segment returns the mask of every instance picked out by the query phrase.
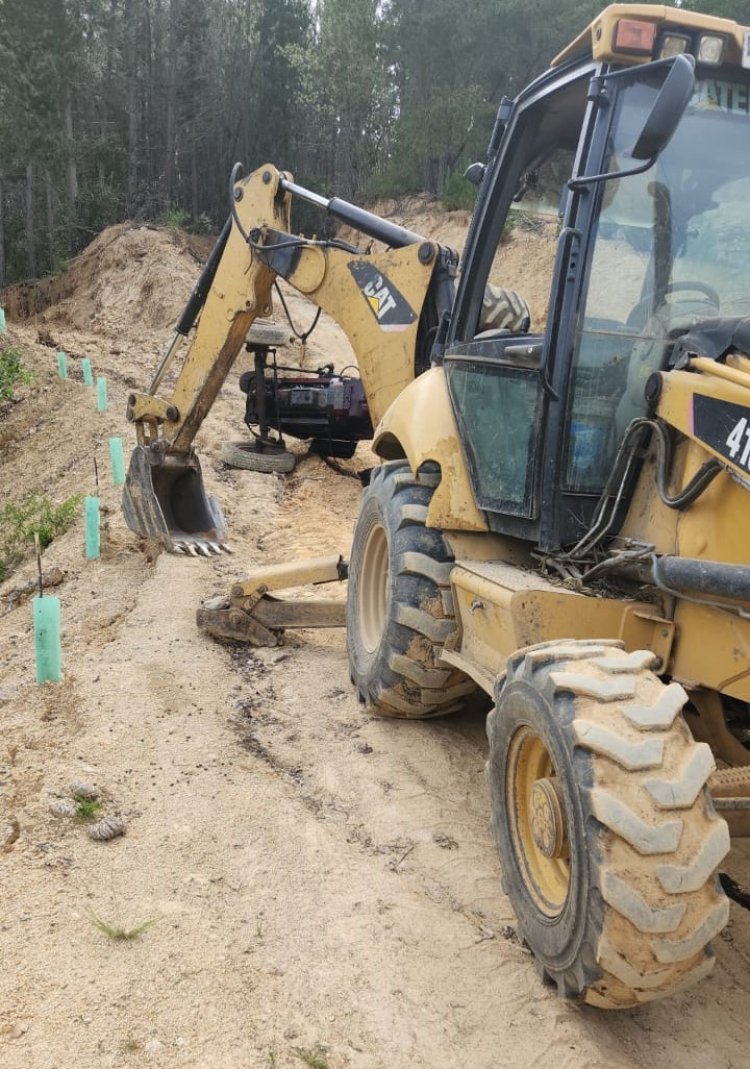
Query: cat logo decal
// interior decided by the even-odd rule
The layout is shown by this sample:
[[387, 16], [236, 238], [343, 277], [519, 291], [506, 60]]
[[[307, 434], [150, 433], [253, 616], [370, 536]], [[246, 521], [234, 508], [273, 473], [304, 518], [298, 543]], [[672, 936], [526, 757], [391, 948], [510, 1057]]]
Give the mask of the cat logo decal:
[[384, 331], [399, 331], [407, 329], [417, 318], [412, 308], [388, 278], [379, 272], [367, 261], [351, 261], [348, 266], [370, 309]]

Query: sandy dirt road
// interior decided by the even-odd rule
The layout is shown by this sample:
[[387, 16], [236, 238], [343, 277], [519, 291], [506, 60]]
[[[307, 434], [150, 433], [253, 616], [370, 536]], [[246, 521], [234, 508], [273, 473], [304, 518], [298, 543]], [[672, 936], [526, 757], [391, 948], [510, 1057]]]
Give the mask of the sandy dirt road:
[[[483, 710], [425, 723], [394, 723], [367, 718], [350, 689], [343, 634], [300, 632], [279, 649], [255, 651], [216, 643], [195, 629], [195, 608], [255, 562], [346, 550], [360, 485], [309, 457], [286, 479], [225, 470], [216, 460], [221, 441], [238, 435], [242, 410], [236, 384], [239, 365], [200, 434], [207, 484], [220, 496], [231, 526], [235, 557], [195, 560], [155, 554], [125, 529], [114, 488], [102, 488], [108, 523], [101, 561], [83, 561], [81, 522], [46, 551], [45, 566], [61, 566], [66, 680], [60, 687], [34, 685], [29, 601], [9, 610], [2, 595], [34, 572], [26, 563], [0, 591], [0, 844], [16, 819], [21, 834], [0, 856], [0, 1061], [4, 1069], [92, 1069], [161, 1066], [231, 1069], [311, 1065], [333, 1069], [502, 1069], [506, 1067], [740, 1069], [748, 1065], [750, 915], [735, 907], [711, 978], [696, 990], [643, 1010], [608, 1015], [562, 1003], [537, 980], [532, 961], [516, 939], [488, 829]], [[89, 355], [110, 381], [111, 410], [100, 416], [77, 376], [66, 384], [52, 374], [53, 351], [38, 345], [31, 322], [11, 334], [35, 374], [35, 382], [0, 420], [0, 499], [38, 486], [57, 500], [90, 488], [92, 454], [105, 466], [107, 436], [131, 437], [123, 416], [128, 389], [144, 380], [164, 337], [156, 328], [139, 348], [123, 337], [52, 321], [42, 325], [70, 353]], [[81, 824], [52, 816], [48, 807], [74, 777], [91, 781], [103, 792], [106, 810], [126, 818], [128, 835], [108, 844], [92, 843]], [[136, 939], [116, 942], [97, 927], [94, 918], [125, 928], [156, 922]], [[739, 882], [750, 882], [748, 851], [740, 845], [726, 866]], [[319, 334], [321, 350], [338, 342], [328, 322]]]

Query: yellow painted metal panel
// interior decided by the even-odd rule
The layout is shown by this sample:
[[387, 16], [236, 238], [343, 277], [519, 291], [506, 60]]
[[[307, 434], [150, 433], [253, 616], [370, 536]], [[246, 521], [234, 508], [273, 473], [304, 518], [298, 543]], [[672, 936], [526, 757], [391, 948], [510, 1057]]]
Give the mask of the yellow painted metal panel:
[[701, 31], [726, 35], [729, 43], [727, 62], [735, 65], [740, 63], [744, 44], [745, 27], [734, 21], [683, 9], [659, 5], [619, 3], [611, 5], [607, 8], [561, 52], [550, 62], [553, 68], [578, 55], [589, 53], [596, 61], [610, 61], [632, 66], [650, 62], [652, 56], [638, 56], [615, 51], [614, 39], [617, 23], [622, 18], [660, 23], [662, 29]]

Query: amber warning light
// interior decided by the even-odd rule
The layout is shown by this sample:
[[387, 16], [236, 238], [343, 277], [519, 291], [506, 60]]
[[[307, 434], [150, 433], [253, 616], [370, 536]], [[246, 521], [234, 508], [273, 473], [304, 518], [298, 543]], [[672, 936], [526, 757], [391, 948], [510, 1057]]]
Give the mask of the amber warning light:
[[614, 46], [615, 51], [646, 55], [652, 55], [656, 33], [656, 23], [631, 19], [623, 19], [618, 21], [615, 33]]

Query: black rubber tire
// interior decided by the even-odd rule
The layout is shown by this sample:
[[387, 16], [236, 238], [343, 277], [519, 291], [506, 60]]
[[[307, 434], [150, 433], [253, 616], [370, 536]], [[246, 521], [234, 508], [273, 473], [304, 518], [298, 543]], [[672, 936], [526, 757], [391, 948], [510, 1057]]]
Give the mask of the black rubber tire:
[[280, 473], [285, 474], [292, 471], [296, 462], [296, 455], [286, 450], [260, 452], [256, 450], [254, 443], [243, 441], [229, 441], [222, 444], [221, 459], [224, 464], [236, 468], [257, 471], [263, 473]]
[[[487, 773], [492, 805], [492, 825], [500, 855], [503, 885], [518, 918], [518, 931], [531, 948], [543, 979], [557, 984], [560, 995], [604, 1008], [626, 1008], [669, 995], [699, 981], [714, 965], [710, 942], [728, 922], [729, 903], [719, 885], [715, 870], [730, 846], [727, 825], [716, 814], [705, 785], [715, 763], [709, 746], [694, 740], [680, 712], [688, 698], [679, 684], [664, 685], [649, 669], [656, 659], [647, 650], [627, 654], [618, 643], [567, 641], [542, 644], [512, 656], [487, 725], [490, 747]], [[523, 845], [523, 820], [527, 831], [538, 811], [518, 788], [519, 769], [529, 769], [534, 736], [542, 742], [551, 760], [563, 802], [568, 844], [569, 884], [550, 910], [539, 888], [555, 888], [542, 854]]]
[[[395, 461], [376, 468], [363, 495], [350, 558], [347, 606], [347, 639], [351, 677], [361, 701], [378, 715], [401, 718], [426, 718], [456, 711], [477, 687], [464, 673], [438, 662], [444, 643], [455, 628], [449, 579], [453, 558], [440, 531], [425, 526], [428, 505], [440, 477], [435, 471], [413, 475], [405, 461]], [[373, 588], [382, 593], [378, 626], [367, 626], [366, 608]], [[384, 570], [375, 576], [371, 575], [373, 554], [367, 550], [371, 537], [381, 540], [379, 563]]]

